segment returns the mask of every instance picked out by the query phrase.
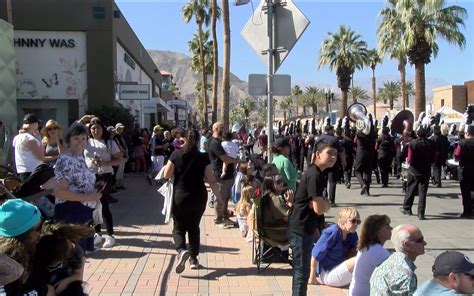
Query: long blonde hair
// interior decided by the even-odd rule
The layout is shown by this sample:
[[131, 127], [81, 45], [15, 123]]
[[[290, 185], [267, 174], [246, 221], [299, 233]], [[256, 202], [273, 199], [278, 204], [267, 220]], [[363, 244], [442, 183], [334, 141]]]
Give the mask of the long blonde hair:
[[241, 192], [241, 196], [237, 204], [236, 211], [239, 214], [241, 210], [251, 206], [252, 205], [252, 201], [255, 196], [255, 188], [249, 185], [243, 187]]

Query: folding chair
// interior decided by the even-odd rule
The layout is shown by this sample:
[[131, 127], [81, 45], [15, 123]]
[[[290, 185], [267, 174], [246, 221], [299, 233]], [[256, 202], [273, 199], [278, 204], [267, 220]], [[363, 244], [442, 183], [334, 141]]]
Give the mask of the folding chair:
[[289, 242], [283, 244], [272, 239], [265, 235], [265, 231], [286, 231], [288, 227], [263, 227], [262, 218], [262, 208], [261, 197], [257, 200], [254, 200], [254, 208], [255, 206], [254, 215], [254, 229], [250, 230], [253, 232], [252, 255], [252, 263], [257, 265], [257, 274], [267, 269], [272, 263], [277, 262], [287, 263], [291, 265], [291, 260], [288, 259], [288, 254], [281, 251], [289, 250]]

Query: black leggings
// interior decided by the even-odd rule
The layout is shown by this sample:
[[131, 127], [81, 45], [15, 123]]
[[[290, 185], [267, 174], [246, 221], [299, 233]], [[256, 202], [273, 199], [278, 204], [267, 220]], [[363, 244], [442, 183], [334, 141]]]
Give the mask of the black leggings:
[[[195, 202], [197, 204], [190, 204], [181, 207], [173, 206], [173, 239], [175, 243], [176, 249], [179, 253], [183, 250], [189, 250], [192, 258], [196, 258], [199, 254], [200, 246], [200, 226], [199, 228], [200, 221], [204, 213], [206, 206], [206, 202], [202, 203]], [[186, 233], [188, 234], [189, 248], [186, 247]]]
[[[104, 174], [96, 174], [96, 182], [102, 181], [106, 182], [105, 188], [102, 192], [102, 196], [100, 200], [102, 207], [102, 213], [104, 221], [106, 225], [106, 230], [109, 235], [114, 235], [113, 224], [113, 219], [112, 214], [109, 207], [110, 196], [110, 192], [113, 185], [113, 177], [112, 173], [106, 173]], [[96, 233], [101, 233], [101, 224], [96, 224], [95, 229]]]

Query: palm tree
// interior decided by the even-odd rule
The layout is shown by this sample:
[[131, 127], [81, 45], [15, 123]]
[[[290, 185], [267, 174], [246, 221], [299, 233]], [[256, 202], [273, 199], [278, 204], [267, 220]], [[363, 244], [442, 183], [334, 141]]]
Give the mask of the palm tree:
[[298, 108], [300, 104], [300, 97], [303, 93], [299, 85], [294, 85], [291, 90], [291, 95], [294, 103], [296, 107], [296, 116], [298, 116]]
[[211, 26], [213, 45], [213, 81], [212, 86], [213, 84], [212, 91], [212, 122], [217, 122], [217, 109], [218, 77], [219, 73], [218, 62], [218, 44], [216, 26], [217, 21], [220, 17], [220, 9], [217, 4], [217, 0], [212, 0], [212, 9]]
[[347, 97], [351, 82], [351, 78], [356, 68], [364, 64], [367, 54], [367, 45], [365, 41], [361, 40], [361, 36], [343, 25], [341, 25], [337, 33], [328, 33], [328, 38], [322, 42], [319, 52], [319, 63], [318, 68], [322, 68], [324, 65], [329, 64], [329, 69], [336, 72], [338, 86], [341, 90], [342, 94], [341, 106], [340, 107], [341, 117], [346, 116], [347, 110]]
[[283, 113], [284, 119], [284, 124], [286, 124], [287, 118], [287, 111], [291, 111], [293, 103], [293, 100], [291, 96], [285, 96], [278, 104], [278, 105], [280, 109]]
[[385, 105], [388, 99], [389, 102], [390, 108], [390, 110], [393, 110], [395, 100], [400, 97], [400, 83], [397, 81], [385, 81], [382, 88], [379, 88], [379, 97], [383, 99]]
[[367, 60], [367, 64], [372, 70], [372, 77], [371, 81], [372, 83], [372, 87], [373, 109], [373, 115], [375, 119], [376, 117], [376, 97], [377, 99], [376, 92], [376, 82], [375, 69], [378, 64], [382, 63], [382, 58], [376, 49], [372, 49], [368, 51]]
[[464, 26], [464, 21], [467, 17], [467, 11], [462, 7], [455, 5], [447, 6], [447, 0], [390, 0], [389, 3], [393, 8], [394, 18], [398, 18], [401, 31], [400, 45], [407, 55], [410, 63], [415, 66], [415, 117], [425, 110], [426, 99], [425, 88], [425, 65], [431, 62], [431, 56], [436, 57], [439, 49], [437, 42], [438, 36], [453, 44], [463, 49], [466, 44], [465, 36], [460, 32], [460, 26]]
[[[206, 72], [205, 65], [203, 34], [203, 25], [209, 26], [210, 22], [210, 13], [209, 0], [191, 0], [182, 7], [183, 16], [183, 20], [185, 23], [189, 23], [193, 17], [194, 18], [198, 28], [197, 35], [198, 33], [198, 42], [200, 58], [201, 66], [201, 81], [202, 85], [207, 85], [207, 76]], [[204, 124], [207, 126], [208, 124], [207, 107], [207, 96], [206, 87], [202, 87], [202, 92], [204, 120]]]
[[223, 33], [224, 37], [223, 56], [223, 68], [222, 87], [221, 110], [221, 121], [223, 121], [225, 127], [229, 126], [229, 106], [230, 84], [230, 56], [231, 44], [229, 10], [229, 4], [228, 0], [222, 0], [222, 4], [221, 7], [222, 11]]
[[366, 100], [370, 98], [366, 90], [360, 87], [356, 86], [355, 86], [349, 90], [349, 95], [353, 97], [354, 102], [357, 102], [359, 99]]
[[325, 97], [324, 90], [317, 87], [306, 87], [304, 96], [306, 97], [307, 106], [308, 105], [312, 107], [313, 115], [313, 116], [318, 113], [318, 105], [324, 102], [325, 101]]
[[405, 104], [408, 109], [409, 107], [409, 98], [414, 95], [415, 95], [415, 90], [414, 85], [412, 81], [407, 81], [405, 87], [406, 96], [406, 100]]

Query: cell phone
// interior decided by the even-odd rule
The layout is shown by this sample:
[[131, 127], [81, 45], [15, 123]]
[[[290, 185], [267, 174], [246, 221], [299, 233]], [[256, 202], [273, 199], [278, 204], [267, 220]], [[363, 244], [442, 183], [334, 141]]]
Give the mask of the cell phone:
[[96, 188], [98, 192], [102, 192], [105, 189], [106, 183], [105, 181], [99, 181], [95, 183], [95, 188]]

